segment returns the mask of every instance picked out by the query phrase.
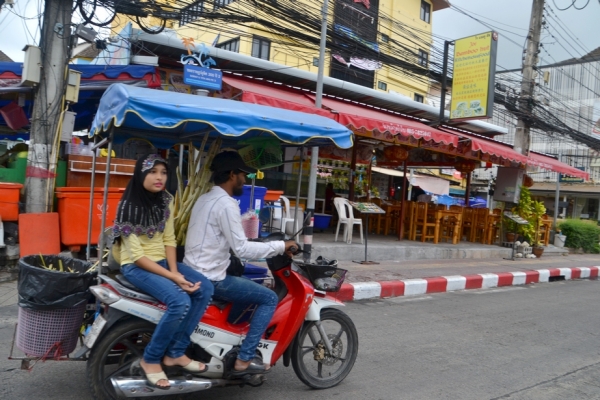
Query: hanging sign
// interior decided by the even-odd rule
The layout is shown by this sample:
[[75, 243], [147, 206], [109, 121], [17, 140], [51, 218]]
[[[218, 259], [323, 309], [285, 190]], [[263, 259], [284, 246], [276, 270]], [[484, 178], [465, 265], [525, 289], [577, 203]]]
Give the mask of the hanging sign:
[[496, 32], [488, 32], [460, 39], [455, 41], [454, 50], [452, 94], [450, 113], [450, 120], [463, 120], [491, 118], [493, 113], [495, 69], [498, 36]]
[[213, 90], [221, 90], [222, 86], [222, 73], [221, 71], [194, 65], [186, 64], [188, 65], [184, 65], [184, 75], [183, 79], [185, 84], [204, 89]]
[[184, 74], [183, 79], [185, 84], [203, 89], [214, 90], [222, 90], [222, 71], [209, 68], [217, 64], [209, 55], [209, 50], [203, 43], [196, 47], [196, 52], [192, 52], [191, 49], [194, 46], [192, 38], [183, 39], [183, 42], [189, 53], [182, 55], [180, 61], [184, 66]]

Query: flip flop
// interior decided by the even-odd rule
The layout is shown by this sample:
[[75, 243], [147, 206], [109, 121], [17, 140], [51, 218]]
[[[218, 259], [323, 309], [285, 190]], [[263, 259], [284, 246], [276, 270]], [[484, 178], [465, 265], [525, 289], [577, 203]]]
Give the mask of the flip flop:
[[161, 380], [165, 380], [169, 382], [167, 375], [163, 371], [156, 373], [146, 373], [141, 366], [141, 359], [137, 359], [131, 364], [130, 371], [131, 375], [140, 375], [144, 377], [150, 387], [163, 390], [167, 390], [171, 388], [170, 384], [167, 386], [161, 386], [156, 384]]
[[180, 370], [183, 370], [190, 373], [197, 374], [201, 374], [207, 372], [209, 368], [208, 365], [205, 364], [203, 368], [200, 368], [200, 362], [193, 360], [185, 366], [178, 366], [180, 365], [172, 366], [165, 366], [168, 368], [176, 368]]

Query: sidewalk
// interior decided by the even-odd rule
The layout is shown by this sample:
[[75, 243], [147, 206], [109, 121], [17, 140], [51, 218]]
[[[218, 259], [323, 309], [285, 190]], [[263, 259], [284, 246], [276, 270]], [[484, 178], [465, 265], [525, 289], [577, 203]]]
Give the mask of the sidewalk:
[[[462, 241], [455, 245], [445, 242], [438, 243], [403, 240], [399, 241], [394, 235], [378, 235], [370, 234], [367, 240], [367, 258], [371, 261], [402, 260], [411, 261], [451, 259], [500, 259], [511, 256], [512, 248]], [[365, 260], [365, 245], [361, 244], [360, 235], [355, 232], [352, 239], [352, 243], [348, 244], [343, 241], [341, 232], [336, 243], [335, 235], [330, 228], [324, 232], [316, 232], [313, 237], [313, 259], [320, 255], [330, 259], [336, 259], [340, 261]], [[544, 252], [543, 258], [569, 254], [567, 249], [548, 246]]]

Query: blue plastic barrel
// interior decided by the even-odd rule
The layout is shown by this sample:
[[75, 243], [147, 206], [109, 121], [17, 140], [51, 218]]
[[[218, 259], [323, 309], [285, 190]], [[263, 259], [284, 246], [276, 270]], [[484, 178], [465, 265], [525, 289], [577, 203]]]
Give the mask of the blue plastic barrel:
[[266, 194], [267, 188], [265, 187], [255, 186], [253, 200], [252, 204], [250, 204], [251, 185], [244, 185], [243, 190], [243, 194], [240, 196], [233, 196], [238, 202], [240, 206], [241, 213], [243, 214], [250, 209], [254, 211], [256, 209], [260, 210], [264, 204], [264, 198]]

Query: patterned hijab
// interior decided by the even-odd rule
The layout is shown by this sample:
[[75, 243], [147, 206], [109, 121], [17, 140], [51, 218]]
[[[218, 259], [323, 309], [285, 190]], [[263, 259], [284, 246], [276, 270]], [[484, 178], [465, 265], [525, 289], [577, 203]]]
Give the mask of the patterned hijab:
[[131, 233], [138, 236], [147, 235], [150, 239], [158, 232], [164, 232], [166, 222], [169, 217], [170, 213], [168, 206], [172, 198], [170, 194], [164, 190], [157, 193], [153, 193], [145, 189], [143, 185], [145, 178], [155, 165], [160, 163], [168, 166], [166, 160], [156, 154], [150, 154], [142, 157], [137, 160], [133, 176], [128, 185], [120, 201], [117, 211], [116, 219], [113, 228], [113, 233], [115, 239], [121, 236], [128, 237]]

